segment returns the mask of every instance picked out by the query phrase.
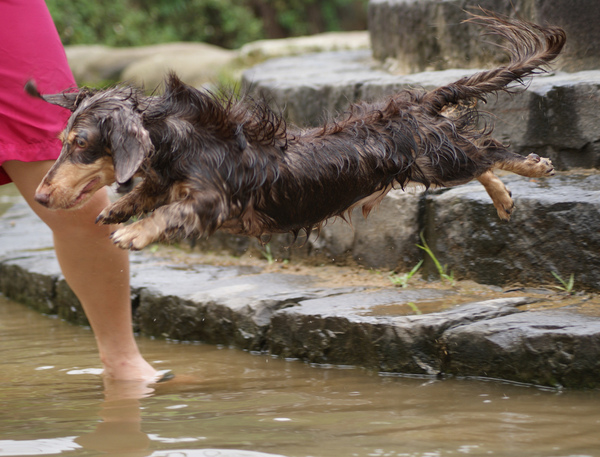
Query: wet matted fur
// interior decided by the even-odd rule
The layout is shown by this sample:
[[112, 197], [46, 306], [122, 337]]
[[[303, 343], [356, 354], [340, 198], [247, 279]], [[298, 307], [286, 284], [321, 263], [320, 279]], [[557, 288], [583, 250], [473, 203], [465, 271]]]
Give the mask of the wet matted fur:
[[256, 237], [281, 232], [310, 231], [332, 216], [342, 216], [354, 207], [361, 206], [365, 215], [395, 186], [403, 188], [411, 183], [449, 187], [477, 179], [486, 187], [501, 219], [509, 220], [513, 205], [509, 192], [492, 171], [495, 167], [533, 178], [554, 175], [551, 162], [534, 154], [525, 157], [511, 152], [491, 136], [491, 129], [479, 129], [476, 102], [493, 92], [522, 90], [523, 78], [538, 73], [559, 54], [566, 40], [565, 33], [557, 27], [545, 27], [487, 12], [469, 18], [505, 40], [510, 59], [507, 65], [465, 77], [432, 91], [405, 90], [375, 103], [354, 103], [347, 113], [319, 128], [299, 129], [287, 124], [264, 104], [246, 99], [224, 98], [185, 85], [174, 75], [168, 76], [164, 95], [147, 96], [128, 85], [97, 91], [85, 89], [76, 92], [41, 96], [31, 83], [27, 92], [74, 111], [62, 136], [64, 145], [60, 156], [37, 190], [36, 201], [50, 208], [72, 208], [82, 205], [98, 188], [116, 182], [123, 185], [138, 176], [142, 181], [98, 216], [100, 223], [120, 223], [138, 215], [144, 217], [115, 231], [113, 241], [122, 248], [140, 249], [153, 242], [192, 236], [207, 236], [219, 229]]

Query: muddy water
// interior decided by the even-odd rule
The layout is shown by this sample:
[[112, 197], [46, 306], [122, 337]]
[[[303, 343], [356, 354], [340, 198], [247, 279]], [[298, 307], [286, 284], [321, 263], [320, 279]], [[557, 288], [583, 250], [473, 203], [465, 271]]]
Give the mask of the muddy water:
[[360, 456], [447, 456], [476, 455], [511, 456], [600, 456], [600, 391], [556, 391], [483, 380], [443, 380], [386, 376], [348, 367], [319, 367], [213, 346], [138, 339], [144, 355], [156, 366], [176, 372], [175, 380], [150, 388], [131, 383], [103, 384], [91, 331], [31, 311], [23, 306], [0, 299], [0, 456], [43, 455], [85, 456], [260, 456], [269, 455], [331, 457]]

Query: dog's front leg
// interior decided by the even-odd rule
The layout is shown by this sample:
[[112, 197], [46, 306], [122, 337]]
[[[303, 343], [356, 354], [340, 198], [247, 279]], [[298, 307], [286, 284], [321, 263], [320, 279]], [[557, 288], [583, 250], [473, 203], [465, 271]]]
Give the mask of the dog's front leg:
[[125, 222], [131, 218], [145, 213], [165, 203], [165, 193], [159, 193], [155, 191], [149, 191], [148, 187], [142, 182], [135, 187], [128, 193], [124, 195], [103, 210], [97, 217], [96, 222], [103, 224], [113, 224]]
[[200, 236], [209, 235], [217, 229], [227, 218], [226, 206], [221, 198], [210, 198], [209, 191], [195, 194], [191, 194], [185, 199], [157, 208], [147, 217], [118, 229], [111, 236], [114, 243], [124, 249], [139, 250], [154, 242], [167, 242], [191, 236]]
[[147, 217], [128, 225], [121, 227], [111, 234], [112, 241], [119, 247], [123, 249], [140, 250], [154, 242], [165, 240], [163, 235], [167, 228], [167, 220], [160, 214], [165, 212], [163, 206]]

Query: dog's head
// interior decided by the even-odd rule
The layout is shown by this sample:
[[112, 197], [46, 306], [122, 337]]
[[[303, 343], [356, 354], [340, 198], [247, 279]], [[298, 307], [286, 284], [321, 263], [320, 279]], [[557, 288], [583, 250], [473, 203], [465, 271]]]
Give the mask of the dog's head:
[[68, 209], [80, 207], [99, 189], [114, 182], [122, 184], [130, 180], [139, 169], [144, 159], [151, 151], [152, 145], [148, 131], [143, 126], [140, 104], [144, 97], [135, 89], [128, 87], [117, 87], [99, 91], [84, 89], [77, 92], [67, 92], [59, 94], [41, 95], [32, 82], [28, 82], [25, 89], [32, 96], [41, 98], [47, 102], [69, 109], [72, 113], [65, 129], [60, 136], [63, 146], [59, 157], [36, 190], [35, 200], [45, 206], [54, 209]]

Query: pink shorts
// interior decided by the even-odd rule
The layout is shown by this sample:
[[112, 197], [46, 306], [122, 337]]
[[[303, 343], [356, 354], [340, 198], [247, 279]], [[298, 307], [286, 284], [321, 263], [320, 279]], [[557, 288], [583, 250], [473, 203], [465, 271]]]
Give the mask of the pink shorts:
[[44, 0], [0, 0], [0, 184], [4, 184], [11, 181], [1, 166], [5, 161], [14, 160], [26, 162], [57, 159], [61, 146], [57, 136], [66, 124], [71, 111], [31, 97], [22, 90], [27, 80], [34, 79], [41, 93], [58, 93], [76, 86], [61, 42]]

